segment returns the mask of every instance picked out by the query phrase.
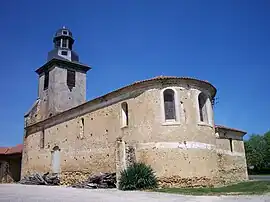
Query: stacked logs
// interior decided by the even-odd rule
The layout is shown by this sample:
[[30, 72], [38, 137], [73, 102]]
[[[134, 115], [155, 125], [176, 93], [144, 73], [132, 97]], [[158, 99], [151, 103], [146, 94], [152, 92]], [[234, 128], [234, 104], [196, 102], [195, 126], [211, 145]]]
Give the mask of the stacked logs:
[[[99, 175], [91, 176], [86, 180], [72, 185], [69, 187], [78, 188], [92, 189], [103, 188], [116, 188], [116, 173], [102, 173]], [[18, 183], [22, 184], [31, 185], [60, 185], [60, 180], [57, 174], [49, 174], [49, 172], [48, 172], [44, 174], [43, 175], [39, 173], [35, 173], [25, 177], [18, 182]]]
[[43, 175], [39, 173], [35, 173], [31, 175], [25, 177], [19, 181], [20, 184], [35, 185], [60, 185], [60, 180], [57, 174], [49, 174], [49, 172], [48, 172], [44, 174]]
[[116, 173], [101, 173], [100, 175], [96, 175], [92, 177], [91, 176], [86, 180], [80, 183], [79, 183], [72, 185], [71, 186], [71, 187], [76, 188], [94, 189], [101, 188], [116, 188]]
[[75, 184], [79, 182], [85, 181], [90, 176], [92, 176], [92, 173], [90, 172], [73, 171], [72, 171], [64, 171], [66, 172], [62, 172], [60, 178], [60, 182], [62, 186], [69, 186]]

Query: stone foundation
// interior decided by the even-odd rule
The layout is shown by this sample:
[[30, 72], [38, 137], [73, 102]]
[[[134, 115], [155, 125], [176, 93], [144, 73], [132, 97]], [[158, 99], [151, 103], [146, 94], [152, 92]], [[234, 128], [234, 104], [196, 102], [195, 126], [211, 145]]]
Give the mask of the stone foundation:
[[173, 176], [169, 177], [162, 177], [158, 178], [158, 182], [160, 187], [164, 188], [168, 188], [172, 187], [176, 188], [189, 187], [213, 187], [213, 180], [207, 177], [193, 177], [185, 178], [178, 176]]
[[244, 157], [234, 157], [218, 153], [217, 156], [219, 157], [217, 158], [218, 164], [218, 172], [217, 183], [220, 185], [224, 185], [232, 183], [245, 181], [248, 180], [247, 168], [246, 165]]
[[225, 170], [227, 169], [220, 169], [219, 172], [219, 178], [218, 183], [224, 185], [237, 182], [242, 182], [247, 180], [245, 173], [246, 169], [242, 167], [234, 167], [236, 168]]
[[69, 186], [70, 185], [84, 181], [89, 178], [90, 175], [91, 177], [91, 173], [89, 172], [73, 171], [71, 172], [62, 172], [60, 176], [60, 184], [63, 185]]

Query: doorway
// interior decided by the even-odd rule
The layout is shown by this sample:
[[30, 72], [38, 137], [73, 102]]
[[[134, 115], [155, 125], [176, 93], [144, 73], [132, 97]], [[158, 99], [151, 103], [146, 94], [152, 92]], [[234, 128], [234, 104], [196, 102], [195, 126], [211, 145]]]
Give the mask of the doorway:
[[60, 150], [58, 146], [55, 146], [52, 151], [52, 173], [57, 174], [61, 173], [60, 172]]

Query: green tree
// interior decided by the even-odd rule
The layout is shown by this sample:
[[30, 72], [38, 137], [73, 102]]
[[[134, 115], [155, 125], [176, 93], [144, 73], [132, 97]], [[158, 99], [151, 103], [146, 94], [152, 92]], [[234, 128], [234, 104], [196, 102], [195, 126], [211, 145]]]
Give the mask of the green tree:
[[[253, 166], [254, 166], [255, 169], [258, 170], [265, 168], [267, 164], [266, 160], [267, 156], [267, 152], [268, 146], [264, 136], [258, 135], [251, 135], [250, 139], [249, 140], [245, 142], [245, 146], [247, 162], [248, 167]], [[269, 135], [269, 139], [270, 141], [270, 137]]]
[[267, 168], [270, 169], [270, 131], [266, 132], [264, 135], [264, 139], [266, 143], [265, 156], [265, 163]]

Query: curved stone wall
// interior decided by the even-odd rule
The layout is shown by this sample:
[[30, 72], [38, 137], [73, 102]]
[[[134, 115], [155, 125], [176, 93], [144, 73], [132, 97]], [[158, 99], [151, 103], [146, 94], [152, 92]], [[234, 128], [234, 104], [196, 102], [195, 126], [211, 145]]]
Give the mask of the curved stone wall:
[[[136, 160], [145, 162], [153, 167], [158, 177], [168, 184], [167, 182], [177, 178], [180, 185], [184, 180], [202, 179], [200, 184], [208, 184], [213, 182], [213, 179], [216, 175], [217, 168], [216, 141], [210, 93], [195, 86], [178, 83], [163, 85], [162, 83], [152, 87], [134, 99], [127, 100], [129, 108], [130, 120], [130, 126], [122, 129], [123, 136], [123, 141], [134, 146], [136, 153]], [[164, 115], [163, 92], [167, 89], [171, 89], [175, 91], [176, 121], [172, 122], [165, 122]], [[209, 98], [207, 109], [209, 119], [208, 123], [201, 122], [199, 113], [198, 96], [203, 91]]]

